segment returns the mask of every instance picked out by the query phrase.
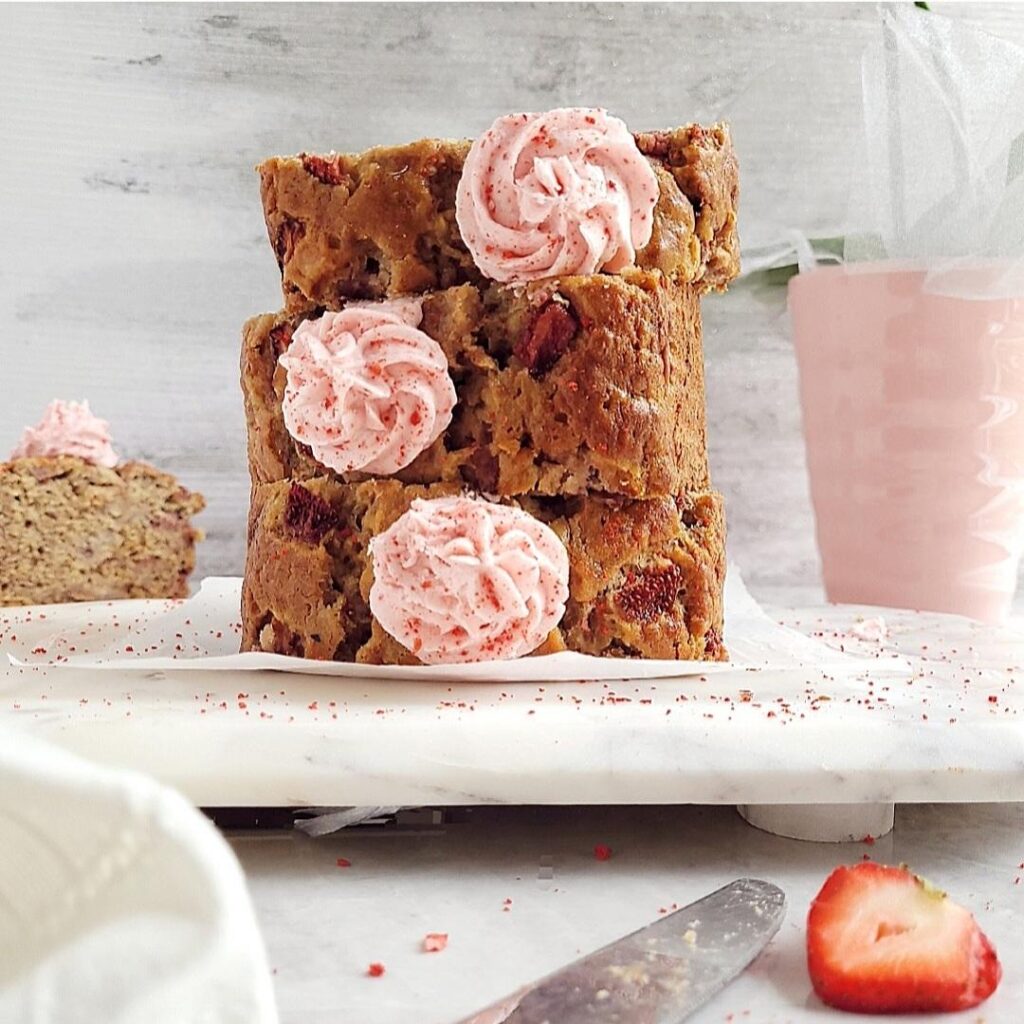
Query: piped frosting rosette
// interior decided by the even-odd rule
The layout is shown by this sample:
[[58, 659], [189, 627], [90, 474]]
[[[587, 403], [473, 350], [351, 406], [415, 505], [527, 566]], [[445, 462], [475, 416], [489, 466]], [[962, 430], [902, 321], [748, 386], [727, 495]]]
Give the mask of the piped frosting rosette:
[[547, 526], [520, 509], [475, 498], [462, 496], [414, 501], [408, 511], [370, 543], [374, 577], [369, 599], [370, 609], [382, 627], [425, 664], [461, 663], [518, 658], [534, 651], [561, 620], [569, 594], [568, 553], [558, 536]]
[[36, 426], [26, 428], [19, 442], [11, 454], [11, 459], [26, 457], [48, 457], [60, 455], [74, 456], [96, 465], [111, 468], [117, 465], [119, 457], [112, 447], [108, 423], [95, 416], [86, 401], [81, 402], [54, 400], [46, 409], [42, 419]]
[[404, 468], [440, 436], [449, 425], [457, 399], [444, 352], [435, 340], [418, 328], [423, 311], [419, 300], [394, 300], [375, 303], [354, 303], [339, 312], [329, 312], [299, 325], [280, 361], [287, 374], [282, 409], [286, 428], [298, 442], [308, 445], [317, 461], [338, 472], [362, 471], [386, 475]]
[[478, 268], [491, 279], [509, 284], [557, 276], [621, 270], [635, 262], [636, 252], [650, 241], [659, 189], [656, 175], [624, 123], [601, 109], [567, 108], [540, 114], [516, 114], [501, 117], [471, 146], [457, 190], [456, 215], [462, 237]]

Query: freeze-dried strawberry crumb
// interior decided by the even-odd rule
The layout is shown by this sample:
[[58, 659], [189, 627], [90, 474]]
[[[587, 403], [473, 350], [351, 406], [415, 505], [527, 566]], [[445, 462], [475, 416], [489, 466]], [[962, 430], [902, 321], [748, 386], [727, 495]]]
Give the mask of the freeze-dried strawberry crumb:
[[429, 933], [424, 937], [423, 944], [423, 948], [425, 952], [437, 952], [442, 951], [446, 948], [448, 941], [448, 933]]
[[342, 868], [347, 868], [351, 866], [351, 862], [347, 859], [342, 857], [338, 857], [336, 861], [337, 867]]
[[368, 965], [367, 974], [371, 977], [381, 977], [385, 972], [385, 968], [383, 964], [378, 962], [374, 962]]
[[274, 326], [268, 333], [274, 354], [279, 356], [289, 348], [291, 342], [293, 332], [291, 325], [287, 323], [282, 323]]
[[300, 539], [312, 544], [318, 544], [328, 532], [339, 527], [341, 523], [340, 517], [328, 503], [301, 485], [293, 483], [290, 488], [286, 504], [284, 518], [286, 527]]
[[618, 603], [626, 617], [638, 622], [650, 622], [669, 610], [676, 601], [684, 582], [684, 570], [675, 564], [663, 567], [653, 567], [638, 571], [632, 571], [617, 596]]
[[568, 307], [557, 301], [548, 301], [533, 314], [514, 349], [515, 354], [527, 368], [532, 376], [538, 377], [550, 370], [565, 352], [579, 329], [579, 322]]
[[292, 257], [296, 243], [305, 236], [305, 228], [304, 224], [290, 217], [285, 217], [280, 224], [274, 242], [274, 249], [280, 267], [290, 261]]
[[327, 157], [309, 154], [302, 154], [303, 167], [306, 172], [325, 184], [332, 185], [338, 185], [347, 183], [351, 184], [350, 180], [341, 167], [341, 158], [338, 154]]
[[603, 844], [597, 844], [594, 848], [594, 856], [599, 861], [606, 861], [611, 859], [613, 851], [610, 846]]

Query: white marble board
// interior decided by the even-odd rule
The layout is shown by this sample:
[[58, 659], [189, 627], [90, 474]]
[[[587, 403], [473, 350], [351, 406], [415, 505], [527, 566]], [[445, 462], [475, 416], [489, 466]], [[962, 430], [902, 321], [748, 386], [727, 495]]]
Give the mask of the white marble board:
[[[860, 617], [878, 610], [835, 607], [779, 615], [783, 621], [834, 645], [882, 655], [861, 672], [833, 676], [824, 671], [743, 671], [712, 676], [620, 682], [520, 684], [379, 681], [260, 672], [157, 672], [3, 667], [0, 671], [0, 719], [100, 762], [148, 771], [204, 806], [685, 803], [722, 804], [856, 804], [931, 801], [1024, 801], [1024, 631], [985, 627], [951, 616], [885, 611], [890, 635], [880, 643], [859, 639], [850, 631]], [[894, 675], [885, 668], [891, 649], [912, 658], [913, 676]]]

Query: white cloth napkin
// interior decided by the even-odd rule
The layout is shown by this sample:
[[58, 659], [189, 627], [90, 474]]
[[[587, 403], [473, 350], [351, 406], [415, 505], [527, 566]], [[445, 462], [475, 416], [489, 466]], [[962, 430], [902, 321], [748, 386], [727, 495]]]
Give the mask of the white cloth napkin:
[[15, 731], [0, 730], [0, 1022], [17, 1024], [274, 1024], [277, 1019], [266, 956], [241, 869], [217, 829], [177, 793], [140, 774], [103, 769]]

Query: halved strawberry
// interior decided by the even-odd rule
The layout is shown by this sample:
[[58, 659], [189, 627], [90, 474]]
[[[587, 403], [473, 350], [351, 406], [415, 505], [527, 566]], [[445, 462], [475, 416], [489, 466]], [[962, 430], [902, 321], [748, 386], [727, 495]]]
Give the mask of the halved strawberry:
[[895, 1013], [963, 1010], [980, 1004], [996, 989], [1002, 973], [996, 952], [969, 912], [904, 867], [889, 867], [866, 861], [851, 867], [841, 866], [831, 874], [810, 907], [807, 929], [808, 968], [814, 989], [823, 1002], [837, 1009], [869, 1013]]

